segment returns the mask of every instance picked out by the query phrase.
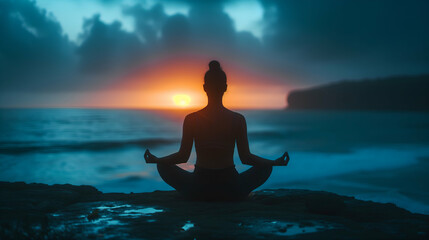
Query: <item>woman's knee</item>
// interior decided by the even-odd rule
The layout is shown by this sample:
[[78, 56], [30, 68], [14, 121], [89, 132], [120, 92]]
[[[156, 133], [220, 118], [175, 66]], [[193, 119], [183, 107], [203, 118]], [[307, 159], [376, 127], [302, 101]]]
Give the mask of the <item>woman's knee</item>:
[[159, 163], [156, 164], [157, 166], [158, 171], [165, 169], [167, 166], [167, 165]]
[[160, 163], [155, 164], [157, 165], [158, 172], [159, 171], [166, 171], [171, 169], [175, 167], [175, 165]]
[[159, 174], [163, 179], [168, 175], [170, 171], [171, 173], [172, 165], [162, 164], [158, 163], [157, 165], [157, 169]]

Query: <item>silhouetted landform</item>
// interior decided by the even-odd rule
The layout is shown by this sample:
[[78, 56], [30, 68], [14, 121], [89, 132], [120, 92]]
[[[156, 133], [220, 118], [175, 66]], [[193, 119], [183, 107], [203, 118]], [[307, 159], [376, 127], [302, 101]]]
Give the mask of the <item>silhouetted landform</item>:
[[185, 200], [175, 191], [157, 191], [150, 193], [127, 194], [121, 193], [103, 193], [90, 186], [56, 185], [34, 184], [0, 182], [0, 239], [109, 239], [124, 239], [128, 238], [139, 239], [283, 239], [287, 236], [291, 236], [295, 239], [429, 239], [429, 216], [411, 213], [392, 204], [384, 204], [360, 200], [327, 192], [318, 191], [278, 189], [258, 191], [244, 202], [194, 202]]
[[429, 111], [429, 75], [422, 75], [420, 76], [402, 76], [377, 79], [372, 79], [357, 81], [344, 81], [302, 90], [294, 90], [287, 96], [288, 109], [309, 109], [344, 110], [383, 110], [406, 111]]

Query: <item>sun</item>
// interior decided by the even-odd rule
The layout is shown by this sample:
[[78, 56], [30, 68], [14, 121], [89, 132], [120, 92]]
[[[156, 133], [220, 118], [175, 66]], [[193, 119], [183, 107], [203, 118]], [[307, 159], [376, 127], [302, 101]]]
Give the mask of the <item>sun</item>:
[[172, 97], [172, 98], [175, 105], [183, 108], [189, 106], [191, 99], [189, 95], [183, 94], [177, 94]]

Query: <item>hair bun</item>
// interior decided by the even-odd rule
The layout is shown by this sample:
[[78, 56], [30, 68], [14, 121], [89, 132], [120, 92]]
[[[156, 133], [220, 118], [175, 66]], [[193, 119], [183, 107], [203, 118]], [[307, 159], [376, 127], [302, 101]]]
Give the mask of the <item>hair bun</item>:
[[209, 70], [212, 71], [221, 71], [222, 69], [219, 62], [215, 60], [212, 60], [209, 64]]

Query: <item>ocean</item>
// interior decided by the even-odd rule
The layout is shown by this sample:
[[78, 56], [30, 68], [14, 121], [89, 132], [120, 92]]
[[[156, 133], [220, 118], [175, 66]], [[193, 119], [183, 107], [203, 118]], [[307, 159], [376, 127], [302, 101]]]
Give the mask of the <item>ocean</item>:
[[[288, 151], [291, 159], [287, 167], [275, 167], [271, 177], [260, 189], [273, 188], [293, 188], [328, 191], [355, 197], [359, 199], [393, 203], [412, 212], [429, 214], [429, 113], [407, 112], [303, 111], [270, 110], [244, 110], [240, 111], [247, 119], [250, 146], [252, 153], [268, 158], [274, 159], [281, 156], [284, 151]], [[161, 180], [154, 165], [145, 163], [143, 153], [148, 147], [155, 156], [163, 156], [177, 151], [180, 144], [183, 119], [191, 110], [140, 110], [118, 109], [1, 109], [0, 114], [0, 181], [23, 181], [29, 183], [92, 185], [104, 192], [144, 192], [173, 189]], [[179, 166], [191, 172], [196, 158], [193, 151], [188, 162]], [[236, 151], [234, 160], [239, 173], [250, 167], [241, 163]]]

